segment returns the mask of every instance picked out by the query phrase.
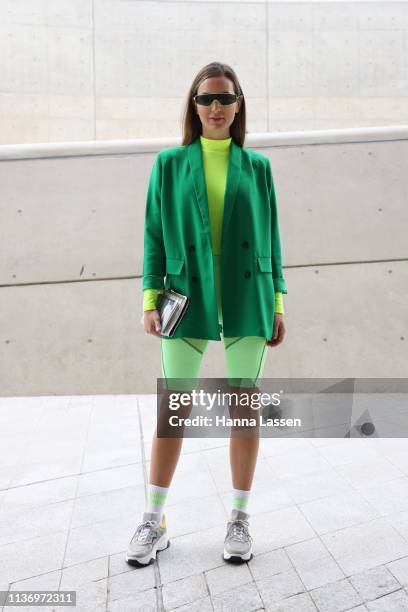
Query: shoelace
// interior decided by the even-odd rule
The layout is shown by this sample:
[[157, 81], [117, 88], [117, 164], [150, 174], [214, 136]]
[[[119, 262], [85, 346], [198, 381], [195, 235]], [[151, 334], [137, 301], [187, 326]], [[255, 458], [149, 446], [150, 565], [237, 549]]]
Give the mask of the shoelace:
[[147, 543], [149, 541], [148, 538], [150, 535], [150, 540], [151, 542], [151, 537], [153, 533], [152, 529], [155, 524], [153, 521], [147, 521], [138, 526], [134, 538], [135, 539], [143, 543]]
[[251, 540], [252, 539], [248, 532], [248, 522], [238, 519], [231, 523], [230, 529], [230, 533], [237, 539], [241, 541], [245, 541], [247, 539]]

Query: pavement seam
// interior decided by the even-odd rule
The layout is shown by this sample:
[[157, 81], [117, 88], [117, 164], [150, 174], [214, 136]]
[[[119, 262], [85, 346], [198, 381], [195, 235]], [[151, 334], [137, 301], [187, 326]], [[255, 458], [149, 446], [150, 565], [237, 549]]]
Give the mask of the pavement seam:
[[[140, 406], [140, 401], [136, 395], [137, 410], [139, 425], [142, 465], [145, 496], [145, 501], [147, 504], [147, 498], [148, 478], [146, 466], [146, 457], [144, 443], [143, 423]], [[153, 563], [153, 569], [155, 577], [155, 587], [156, 591], [157, 611], [159, 612], [164, 612], [164, 605], [162, 591], [162, 586], [160, 572], [158, 562], [158, 555], [156, 555], [156, 559]]]

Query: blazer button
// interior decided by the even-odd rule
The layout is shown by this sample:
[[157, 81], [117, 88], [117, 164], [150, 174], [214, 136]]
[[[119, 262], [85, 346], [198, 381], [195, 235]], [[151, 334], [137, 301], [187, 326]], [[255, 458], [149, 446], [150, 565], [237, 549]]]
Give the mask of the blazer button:
[[246, 270], [244, 275], [245, 277], [246, 278], [252, 277], [251, 276], [251, 272], [248, 270]]
[[191, 277], [191, 279], [194, 283], [195, 282], [198, 280], [198, 277], [194, 275], [194, 276]]
[[249, 248], [249, 242], [245, 240], [245, 241], [242, 242], [242, 247], [245, 248]]
[[195, 252], [195, 246], [193, 245], [189, 245], [189, 252]]

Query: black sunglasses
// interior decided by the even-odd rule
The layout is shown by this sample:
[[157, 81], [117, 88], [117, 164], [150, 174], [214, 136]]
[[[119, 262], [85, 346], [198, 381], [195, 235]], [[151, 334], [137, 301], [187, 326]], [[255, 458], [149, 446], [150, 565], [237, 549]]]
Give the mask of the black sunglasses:
[[210, 106], [215, 99], [219, 101], [223, 106], [232, 104], [240, 98], [240, 95], [235, 94], [231, 93], [204, 93], [206, 94], [201, 94], [193, 96], [193, 99], [197, 104], [205, 106]]

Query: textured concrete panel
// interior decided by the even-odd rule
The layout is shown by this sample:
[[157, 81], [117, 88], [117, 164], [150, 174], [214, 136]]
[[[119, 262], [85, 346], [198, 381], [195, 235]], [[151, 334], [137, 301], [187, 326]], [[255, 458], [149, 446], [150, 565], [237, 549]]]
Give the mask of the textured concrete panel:
[[47, 63], [47, 38], [43, 35], [44, 30], [36, 26], [29, 27], [17, 24], [0, 25], [0, 56], [8, 60], [0, 62], [1, 91], [7, 93], [13, 92], [28, 93], [45, 93], [47, 89], [48, 68]]
[[338, 262], [366, 261], [407, 257], [405, 234], [408, 226], [408, 210], [405, 204], [408, 193], [408, 177], [405, 169], [408, 152], [408, 140], [392, 142], [381, 142], [345, 144], [339, 143], [273, 148], [263, 152], [269, 156], [271, 160], [282, 227], [281, 231], [286, 265]]
[[0, 49], [3, 56], [7, 57], [8, 62], [2, 62], [2, 92], [18, 92], [22, 94], [31, 93], [77, 95], [88, 95], [93, 92], [92, 41], [92, 33], [88, 30], [69, 28], [47, 28], [36, 26], [29, 27], [22, 25], [7, 26], [2, 25], [0, 29]]
[[96, 278], [111, 278], [133, 275], [141, 271], [144, 209], [145, 194], [149, 173], [155, 156], [147, 154], [143, 156], [81, 157], [33, 160], [0, 164], [1, 181], [3, 185], [2, 214], [2, 235], [10, 241], [7, 253], [2, 259], [0, 277], [2, 283], [49, 282], [65, 280], [82, 280]]
[[[115, 30], [110, 31], [104, 30], [96, 33], [95, 42], [96, 61], [95, 65], [96, 95], [109, 96], [172, 96], [177, 95], [183, 100], [195, 72], [203, 65], [220, 57], [227, 58], [232, 65], [237, 65], [247, 62], [249, 54], [251, 70], [245, 71], [241, 78], [243, 91], [261, 96], [266, 95], [265, 44], [264, 36], [260, 37], [247, 30], [223, 37], [210, 29], [203, 28], [183, 32], [183, 46], [180, 46], [180, 30], [164, 30], [160, 32], [139, 30], [135, 33]], [[157, 46], [157, 37], [160, 37], [160, 46]]]
[[146, 29], [152, 32], [165, 28], [169, 30], [177, 29], [182, 31], [212, 28], [213, 32], [260, 29], [265, 30], [265, 4], [256, 0], [248, 9], [247, 2], [222, 2], [218, 0], [213, 4], [206, 2], [184, 2], [180, 11], [180, 4], [171, 1], [165, 2], [105, 0], [95, 0], [94, 22], [96, 27], [101, 30], [127, 29], [125, 30]]
[[30, 139], [32, 143], [41, 143], [45, 141], [56, 142], [64, 142], [68, 141], [72, 138], [72, 134], [75, 133], [77, 139], [83, 141], [93, 139], [95, 133], [94, 126], [94, 122], [84, 118], [80, 119], [66, 117], [62, 118], [54, 118], [50, 120], [45, 117], [43, 118], [31, 119], [27, 117], [23, 119], [18, 119], [14, 117], [13, 119], [0, 120], [0, 131], [9, 144], [19, 144], [24, 141], [26, 136]]
[[92, 0], [53, 0], [50, 2], [47, 0], [14, 0], [3, 0], [0, 4], [0, 22], [4, 24], [16, 24], [50, 26], [59, 26], [70, 27], [74, 26], [87, 27], [91, 26]]
[[94, 94], [93, 51], [92, 31], [72, 28], [47, 29], [48, 34], [47, 41], [48, 65], [48, 91], [53, 94], [75, 95], [79, 96], [90, 95]]
[[[319, 91], [313, 92], [315, 83], [311, 71], [313, 67], [313, 52], [314, 36], [311, 31], [284, 31], [280, 32], [270, 31], [268, 38], [269, 59], [268, 64], [268, 93], [273, 104], [275, 96], [279, 97], [306, 96], [318, 95]], [[296, 118], [296, 113], [292, 116]]]
[[[168, 136], [181, 134], [180, 118], [186, 93], [194, 75], [204, 64], [217, 59], [231, 64], [237, 70], [248, 104], [248, 132], [299, 130], [408, 123], [408, 2], [293, 2], [225, 1], [191, 2], [120, 0], [18, 0], [4, 0], [0, 5], [0, 95], [0, 143], [13, 143]], [[120, 116], [125, 105], [142, 117], [135, 120]], [[284, 98], [285, 118], [278, 118], [273, 112]], [[36, 96], [33, 106], [27, 96]], [[151, 111], [159, 102], [161, 110]], [[254, 95], [262, 102], [254, 105]]]

